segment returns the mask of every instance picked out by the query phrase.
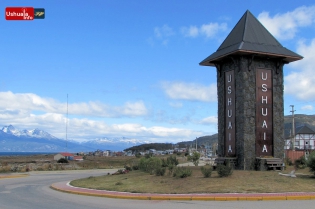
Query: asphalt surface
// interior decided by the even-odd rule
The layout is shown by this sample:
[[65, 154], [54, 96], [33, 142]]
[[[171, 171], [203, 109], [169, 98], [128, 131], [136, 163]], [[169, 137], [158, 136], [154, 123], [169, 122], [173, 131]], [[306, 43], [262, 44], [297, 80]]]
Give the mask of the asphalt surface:
[[[92, 176], [104, 175], [110, 172], [114, 172], [114, 170], [90, 170], [88, 171], [73, 171], [51, 172], [30, 172], [29, 176], [17, 176], [20, 178], [3, 178], [0, 177], [0, 209], [20, 209], [18, 208], [29, 209], [44, 208], [51, 209], [70, 208], [80, 209], [87, 208], [91, 209], [102, 208], [120, 209], [124, 208], [129, 209], [168, 208], [172, 209], [179, 208], [184, 209], [192, 208], [196, 209], [208, 207], [209, 208], [223, 208], [238, 209], [242, 208], [246, 209], [253, 208], [257, 209], [264, 208], [272, 209], [275, 208], [291, 209], [296, 208], [313, 208], [315, 204], [315, 199], [309, 200], [280, 200], [258, 201], [254, 197], [253, 201], [241, 201], [237, 200], [231, 201], [213, 201], [202, 201], [179, 199], [168, 200], [151, 198], [151, 200], [121, 199], [104, 197], [81, 195], [74, 194], [57, 191], [49, 187], [52, 185], [65, 185], [72, 180]], [[307, 194], [303, 194], [301, 198], [306, 198]], [[93, 195], [91, 193], [87, 195]]]

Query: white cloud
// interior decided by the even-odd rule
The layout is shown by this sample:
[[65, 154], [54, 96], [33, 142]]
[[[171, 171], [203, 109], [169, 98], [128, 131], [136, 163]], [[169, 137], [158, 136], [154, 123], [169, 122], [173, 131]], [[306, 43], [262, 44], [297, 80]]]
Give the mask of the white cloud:
[[309, 110], [309, 111], [313, 110], [313, 106], [311, 105], [306, 105], [302, 107], [301, 106], [301, 110]]
[[[123, 136], [129, 138], [136, 138], [140, 140], [147, 141], [164, 142], [171, 139], [174, 142], [185, 140], [190, 140], [197, 136], [202, 135], [204, 133], [188, 129], [156, 126], [147, 127], [137, 123], [107, 124], [103, 121], [93, 120], [86, 118], [68, 118], [68, 129], [67, 133], [68, 139], [78, 141], [84, 141], [102, 137], [119, 137]], [[6, 123], [10, 120], [10, 124], [17, 126], [22, 129], [28, 129], [37, 128], [46, 131], [59, 138], [65, 138], [66, 117], [62, 114], [50, 113], [39, 115], [35, 115], [31, 114], [27, 115], [11, 115], [11, 117], [3, 117], [3, 115], [0, 111], [0, 124], [10, 125]]]
[[169, 97], [173, 99], [189, 100], [193, 100], [207, 102], [216, 102], [217, 100], [217, 89], [216, 84], [212, 84], [209, 86], [205, 86], [198, 84], [194, 83], [174, 82], [173, 83], [169, 82], [162, 82], [162, 87], [167, 95]]
[[216, 125], [218, 123], [218, 119], [217, 116], [210, 116], [205, 118], [204, 118], [200, 121], [198, 123], [206, 125]]
[[315, 76], [314, 72], [315, 60], [315, 37], [308, 46], [304, 41], [299, 42], [297, 51], [300, 55], [304, 56], [305, 59], [289, 64], [296, 69], [296, 70], [285, 76], [285, 94], [289, 94], [294, 96], [302, 100], [312, 100], [315, 96]]
[[273, 16], [274, 17], [269, 16], [269, 12], [263, 12], [258, 15], [258, 18], [261, 23], [268, 29], [270, 33], [274, 35], [276, 38], [285, 40], [286, 39], [290, 39], [294, 38], [298, 30], [298, 28], [303, 27], [309, 26], [315, 22], [315, 6], [305, 7], [307, 6], [303, 6], [298, 8], [297, 8], [293, 11], [282, 14], [277, 14]]
[[181, 31], [184, 36], [191, 37], [197, 37], [199, 34], [199, 28], [196, 26], [192, 26], [188, 27], [183, 27], [181, 30]]
[[[35, 94], [29, 93], [22, 93], [24, 94], [17, 93], [15, 94], [9, 91], [10, 92], [0, 92], [0, 108], [9, 111], [13, 111], [17, 110], [22, 111], [43, 111], [49, 113], [66, 113], [67, 110], [66, 103], [60, 103], [50, 98], [43, 98]], [[130, 117], [143, 116], [147, 114], [147, 109], [143, 101], [138, 101], [136, 102], [127, 102], [122, 106], [112, 106], [99, 102], [77, 103], [70, 103], [68, 106], [69, 114], [76, 115], [88, 116], [105, 117], [123, 117], [121, 116]]]
[[155, 27], [154, 30], [155, 36], [158, 38], [163, 38], [171, 36], [175, 34], [172, 28], [170, 27], [166, 24], [161, 27]]
[[[68, 128], [67, 135], [70, 140], [82, 141], [89, 140], [101, 137], [120, 137], [135, 138], [142, 141], [159, 142], [164, 142], [168, 140], [175, 142], [192, 139], [196, 136], [203, 135], [202, 132], [187, 129], [172, 127], [153, 126], [149, 127], [143, 125], [139, 123], [129, 123], [113, 124], [103, 121], [101, 117], [94, 119], [81, 117], [83, 116], [101, 116], [103, 111], [112, 116], [121, 117], [119, 116], [131, 117], [146, 114], [146, 108], [142, 102], [137, 102], [133, 103], [129, 102], [120, 107], [114, 107], [99, 103], [92, 102], [86, 103], [70, 104], [68, 107], [73, 109], [73, 115], [66, 120], [66, 104], [60, 103], [52, 99], [44, 98], [34, 94], [15, 94], [11, 92], [0, 92], [0, 122], [3, 126], [11, 124], [21, 129], [33, 129], [38, 128], [47, 132], [59, 138], [65, 138], [66, 132], [66, 121], [68, 121]], [[32, 111], [40, 111], [33, 115]], [[112, 113], [107, 112], [112, 111]]]
[[175, 108], [179, 108], [183, 107], [183, 104], [180, 102], [170, 102], [169, 104], [170, 106]]
[[[173, 29], [166, 24], [161, 27], [155, 27], [154, 30], [155, 38], [160, 41], [163, 45], [167, 45], [171, 36], [175, 35], [175, 33]], [[149, 40], [149, 44], [151, 45], [155, 45], [151, 37]]]
[[186, 27], [182, 27], [181, 31], [184, 36], [189, 37], [196, 37], [200, 35], [206, 36], [207, 38], [211, 38], [215, 37], [218, 33], [223, 32], [227, 30], [227, 24], [225, 23], [220, 23], [222, 24], [216, 23], [211, 23], [207, 24], [203, 24], [203, 25], [199, 27], [195, 26]]

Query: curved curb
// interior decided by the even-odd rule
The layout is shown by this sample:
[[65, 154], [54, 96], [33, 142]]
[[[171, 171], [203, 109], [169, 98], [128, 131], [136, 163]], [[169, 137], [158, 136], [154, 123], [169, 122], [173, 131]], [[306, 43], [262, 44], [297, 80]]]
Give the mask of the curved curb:
[[52, 189], [63, 192], [80, 195], [95, 196], [99, 197], [116, 198], [123, 199], [146, 200], [164, 200], [197, 201], [261, 201], [290, 200], [315, 200], [315, 192], [305, 193], [307, 192], [285, 193], [236, 193], [198, 194], [162, 194], [140, 193], [119, 192], [113, 191], [101, 190], [97, 190], [84, 188], [74, 187], [69, 184], [71, 182], [62, 182], [58, 183], [55, 183], [50, 186]]
[[18, 178], [29, 177], [29, 174], [20, 174], [18, 175], [7, 175], [1, 176], [0, 174], [0, 179], [7, 179]]

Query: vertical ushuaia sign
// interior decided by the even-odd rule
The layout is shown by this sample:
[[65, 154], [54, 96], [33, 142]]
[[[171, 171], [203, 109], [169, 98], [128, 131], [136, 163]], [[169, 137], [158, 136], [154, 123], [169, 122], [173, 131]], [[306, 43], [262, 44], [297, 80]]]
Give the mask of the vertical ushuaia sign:
[[225, 72], [225, 146], [225, 156], [234, 157], [235, 155], [235, 85], [234, 70], [229, 71]]
[[272, 119], [273, 111], [272, 106], [273, 108], [273, 97], [272, 90], [273, 92], [272, 83], [272, 73], [271, 69], [259, 69], [259, 67], [256, 71], [256, 157], [267, 156], [273, 156], [273, 123]]

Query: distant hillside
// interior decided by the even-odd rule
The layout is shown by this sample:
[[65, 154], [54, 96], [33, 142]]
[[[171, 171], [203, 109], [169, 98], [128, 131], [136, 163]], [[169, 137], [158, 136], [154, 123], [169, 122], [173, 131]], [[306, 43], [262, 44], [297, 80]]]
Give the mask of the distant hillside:
[[[299, 114], [295, 114], [294, 118], [295, 124], [296, 127], [300, 125], [302, 125], [306, 124], [310, 126], [314, 131], [315, 129], [315, 115], [309, 115]], [[290, 127], [290, 123], [292, 128], [292, 116], [290, 115], [284, 117], [284, 123], [285, 127]]]
[[[175, 147], [182, 148], [190, 147], [195, 147], [196, 143], [196, 140], [192, 140], [194, 141], [190, 141], [180, 142], [175, 144], [167, 143], [156, 143], [144, 144], [136, 146], [131, 147], [124, 150], [125, 151], [131, 150], [132, 151], [145, 151], [151, 149], [159, 150], [163, 150], [174, 149]], [[198, 146], [204, 145], [205, 146], [209, 145], [210, 147], [213, 143], [217, 143], [218, 137], [217, 133], [213, 135], [209, 136], [204, 136], [197, 138], [197, 142]]]
[[199, 137], [198, 138], [192, 141], [189, 141], [177, 143], [179, 146], [180, 147], [185, 147], [190, 146], [194, 147], [196, 145], [196, 141], [197, 139], [197, 145], [200, 146], [202, 145], [207, 146], [212, 146], [213, 143], [217, 143], [218, 141], [218, 134], [213, 134], [215, 135], [211, 135]]
[[147, 144], [144, 144], [136, 146], [131, 147], [124, 150], [124, 151], [128, 151], [131, 150], [132, 152], [139, 151], [141, 152], [152, 149], [159, 150], [164, 150], [173, 149], [174, 147], [174, 145], [170, 143], [151, 143]]
[[[170, 149], [173, 147], [185, 148], [188, 147], [195, 147], [196, 145], [196, 138], [195, 140], [176, 143], [177, 144], [166, 144], [162, 143], [148, 144], [144, 144], [125, 149], [126, 150], [130, 150], [134, 151], [135, 150], [144, 151], [150, 149], [163, 150]], [[315, 129], [315, 115], [296, 114], [295, 117], [295, 124], [296, 128], [297, 126], [306, 124], [310, 126], [314, 131]], [[214, 134], [214, 135], [203, 136], [197, 138], [197, 142], [198, 146], [202, 145], [207, 146], [207, 145], [212, 146], [213, 144], [218, 142], [218, 134]], [[284, 116], [284, 127], [288, 129], [291, 129], [292, 125], [292, 116], [290, 115], [286, 115], [288, 116]]]

